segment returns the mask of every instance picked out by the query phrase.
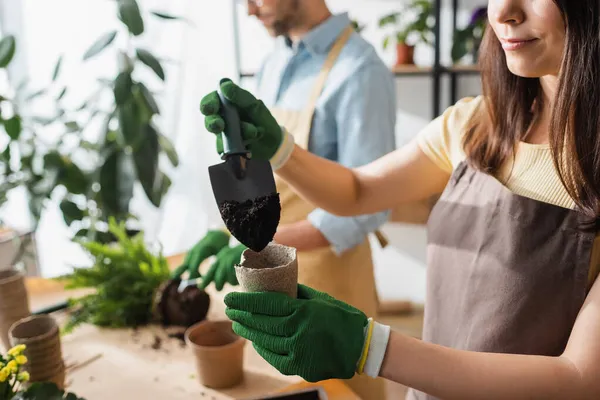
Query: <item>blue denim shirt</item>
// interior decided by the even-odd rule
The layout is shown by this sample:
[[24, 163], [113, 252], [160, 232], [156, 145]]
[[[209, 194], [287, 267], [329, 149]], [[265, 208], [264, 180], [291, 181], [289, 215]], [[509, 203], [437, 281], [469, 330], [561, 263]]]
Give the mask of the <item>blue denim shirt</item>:
[[[374, 47], [354, 32], [343, 49], [330, 73], [316, 107], [308, 150], [317, 155], [350, 167], [359, 167], [395, 150], [395, 135], [396, 109], [395, 86], [393, 75], [377, 54]], [[301, 111], [307, 103], [316, 78], [334, 42], [350, 22], [346, 13], [333, 16], [312, 30], [298, 43], [292, 44], [283, 37], [278, 38], [274, 50], [266, 59], [257, 75], [256, 94], [268, 107], [277, 107]], [[373, 232], [386, 222], [389, 212], [351, 217], [336, 216], [317, 208], [307, 218], [330, 242], [334, 251], [339, 254], [361, 243], [369, 233]]]

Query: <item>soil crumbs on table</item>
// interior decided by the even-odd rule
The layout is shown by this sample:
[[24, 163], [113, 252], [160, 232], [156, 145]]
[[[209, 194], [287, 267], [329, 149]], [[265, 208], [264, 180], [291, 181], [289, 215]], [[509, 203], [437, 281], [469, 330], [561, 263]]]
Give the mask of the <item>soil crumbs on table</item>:
[[228, 229], [235, 238], [250, 249], [256, 252], [262, 251], [273, 239], [280, 221], [281, 207], [279, 193], [274, 193], [244, 202], [228, 201], [222, 202], [219, 206], [220, 214]]

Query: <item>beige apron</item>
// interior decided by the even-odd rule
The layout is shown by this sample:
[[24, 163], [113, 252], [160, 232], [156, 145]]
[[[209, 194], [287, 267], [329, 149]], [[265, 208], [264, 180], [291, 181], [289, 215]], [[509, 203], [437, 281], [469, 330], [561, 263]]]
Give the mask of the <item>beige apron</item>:
[[[373, 266], [369, 241], [364, 242], [338, 256], [328, 246], [312, 251], [303, 251], [298, 253], [299, 271], [299, 283], [309, 286], [350, 304], [364, 312], [369, 316], [375, 316], [377, 311], [377, 298]], [[293, 136], [296, 144], [306, 150], [308, 146], [315, 107], [324, 86], [326, 79], [343, 47], [354, 30], [350, 25], [334, 43], [314, 84], [307, 106], [301, 111], [274, 108], [270, 110], [279, 123], [287, 129]], [[305, 220], [315, 207], [298, 196], [283, 180], [276, 176], [276, 182], [282, 208], [280, 224], [289, 224]], [[374, 379], [358, 375], [346, 382], [362, 399], [384, 399], [385, 382], [381, 379]], [[384, 240], [378, 231], [377, 236], [383, 245]]]

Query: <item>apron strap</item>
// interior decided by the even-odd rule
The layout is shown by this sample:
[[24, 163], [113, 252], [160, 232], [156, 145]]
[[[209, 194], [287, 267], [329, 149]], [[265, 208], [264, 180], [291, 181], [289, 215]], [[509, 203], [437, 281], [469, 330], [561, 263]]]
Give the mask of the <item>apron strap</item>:
[[330, 51], [318, 76], [317, 77], [307, 104], [306, 109], [313, 113], [317, 102], [321, 94], [328, 76], [344, 46], [354, 31], [353, 27], [349, 24], [336, 40]]

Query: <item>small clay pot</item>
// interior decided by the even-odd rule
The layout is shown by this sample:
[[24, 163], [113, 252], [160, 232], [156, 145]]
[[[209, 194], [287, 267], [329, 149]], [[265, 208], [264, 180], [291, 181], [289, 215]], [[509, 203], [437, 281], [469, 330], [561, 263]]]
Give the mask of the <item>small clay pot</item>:
[[30, 382], [40, 382], [51, 381], [55, 383], [60, 387], [64, 387], [64, 372], [65, 368], [63, 358], [58, 325], [53, 317], [46, 315], [35, 315], [20, 320], [11, 326], [10, 331], [10, 338], [12, 347], [19, 344], [27, 345], [23, 353], [27, 357], [28, 361], [22, 368], [30, 374]]
[[271, 243], [263, 250], [257, 253], [247, 248], [242, 254], [240, 265], [235, 266], [236, 276], [243, 291], [250, 292], [277, 292], [286, 294], [291, 297], [297, 298], [298, 270], [296, 248]]
[[10, 347], [9, 329], [16, 322], [21, 319], [29, 316], [30, 312], [28, 296], [24, 281], [24, 276], [21, 272], [14, 270], [5, 270], [0, 272], [0, 338], [5, 349]]
[[206, 320], [193, 325], [185, 331], [185, 341], [194, 353], [199, 381], [205, 387], [216, 389], [220, 389], [232, 387], [240, 383], [243, 379], [243, 362], [245, 339], [235, 334], [232, 329], [232, 322], [228, 320]]
[[396, 61], [396, 65], [414, 65], [414, 51], [415, 47], [404, 43], [397, 43], [396, 48], [396, 54], [397, 58]]

